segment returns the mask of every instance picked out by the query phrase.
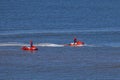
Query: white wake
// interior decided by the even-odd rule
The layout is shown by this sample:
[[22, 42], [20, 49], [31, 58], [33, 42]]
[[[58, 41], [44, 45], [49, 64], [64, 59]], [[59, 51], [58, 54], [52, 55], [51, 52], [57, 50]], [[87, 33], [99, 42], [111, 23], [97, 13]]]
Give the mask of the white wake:
[[[30, 44], [21, 43], [15, 42], [9, 42], [5, 43], [0, 43], [0, 46], [7, 46], [5, 47], [10, 46], [30, 46]], [[48, 43], [40, 43], [36, 44], [32, 44], [35, 46], [48, 47], [63, 47], [65, 45], [60, 44]]]

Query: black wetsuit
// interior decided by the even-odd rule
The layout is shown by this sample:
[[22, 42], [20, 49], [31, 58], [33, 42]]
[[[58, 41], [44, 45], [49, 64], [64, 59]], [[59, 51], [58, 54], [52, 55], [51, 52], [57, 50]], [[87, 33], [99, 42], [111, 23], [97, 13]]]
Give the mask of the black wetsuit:
[[33, 46], [33, 42], [31, 40], [30, 42], [30, 47], [32, 47]]
[[78, 41], [76, 40], [78, 39], [74, 38], [74, 44]]

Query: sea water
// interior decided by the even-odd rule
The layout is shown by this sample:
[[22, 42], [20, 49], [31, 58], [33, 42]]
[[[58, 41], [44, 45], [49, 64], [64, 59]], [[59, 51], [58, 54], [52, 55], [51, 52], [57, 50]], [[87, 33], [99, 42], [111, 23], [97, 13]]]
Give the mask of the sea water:
[[[120, 1], [118, 0], [1, 0], [0, 3], [0, 80], [119, 80], [120, 78], [120, 21]], [[73, 38], [76, 36], [78, 40], [85, 42], [85, 45], [80, 47], [75, 47], [63, 46], [72, 42], [73, 42]], [[21, 46], [29, 46], [29, 41], [32, 40], [34, 45], [38, 47], [38, 51], [25, 51], [21, 50]]]

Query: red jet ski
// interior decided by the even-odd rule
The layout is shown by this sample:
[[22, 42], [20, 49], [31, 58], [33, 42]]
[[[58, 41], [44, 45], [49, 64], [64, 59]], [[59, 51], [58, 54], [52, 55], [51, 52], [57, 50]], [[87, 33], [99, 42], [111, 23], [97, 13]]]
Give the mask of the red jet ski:
[[78, 41], [74, 44], [74, 43], [67, 44], [66, 46], [83, 46], [84, 44], [84, 42]]
[[35, 46], [30, 47], [24, 46], [23, 45], [22, 50], [34, 51], [32, 50], [37, 50], [39, 49]]
[[33, 43], [31, 39], [30, 42], [30, 47], [24, 46], [23, 45], [22, 50], [27, 50], [30, 51], [37, 50], [39, 49], [35, 46], [33, 46]]

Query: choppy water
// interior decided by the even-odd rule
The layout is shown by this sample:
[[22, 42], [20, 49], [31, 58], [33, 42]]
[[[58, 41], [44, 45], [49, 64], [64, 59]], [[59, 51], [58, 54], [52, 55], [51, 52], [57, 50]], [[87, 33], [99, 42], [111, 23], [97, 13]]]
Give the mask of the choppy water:
[[[119, 25], [120, 17], [120, 9], [119, 11], [120, 5], [120, 0], [113, 1], [115, 0], [74, 0], [39, 0], [41, 1], [33, 0], [1, 0], [0, 3], [0, 72], [1, 72], [0, 76], [0, 80], [119, 80], [120, 70], [120, 57], [119, 59], [120, 53], [120, 29]], [[85, 45], [81, 47], [73, 47], [63, 46], [66, 44], [73, 42], [73, 37], [76, 36], [78, 40], [84, 41]], [[34, 45], [40, 50], [31, 52], [29, 51], [22, 51], [21, 48], [23, 45], [29, 46], [29, 40], [33, 40]]]

